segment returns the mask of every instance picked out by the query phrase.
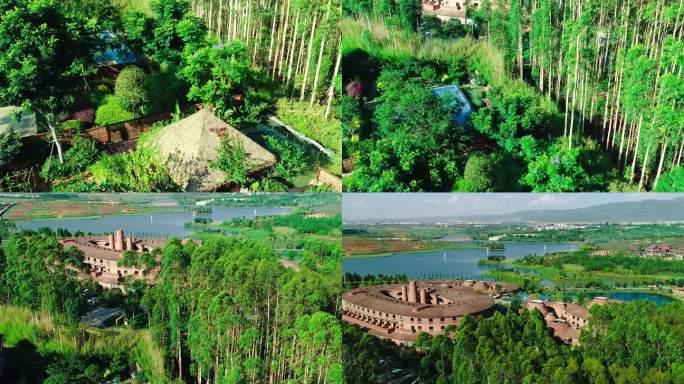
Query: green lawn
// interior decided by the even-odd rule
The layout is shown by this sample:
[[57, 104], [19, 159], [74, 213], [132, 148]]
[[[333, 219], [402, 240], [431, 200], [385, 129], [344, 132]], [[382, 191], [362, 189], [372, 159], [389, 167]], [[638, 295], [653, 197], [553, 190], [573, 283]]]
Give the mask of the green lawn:
[[123, 9], [130, 9], [138, 11], [150, 15], [152, 12], [150, 6], [150, 0], [112, 0], [115, 5], [117, 5]]

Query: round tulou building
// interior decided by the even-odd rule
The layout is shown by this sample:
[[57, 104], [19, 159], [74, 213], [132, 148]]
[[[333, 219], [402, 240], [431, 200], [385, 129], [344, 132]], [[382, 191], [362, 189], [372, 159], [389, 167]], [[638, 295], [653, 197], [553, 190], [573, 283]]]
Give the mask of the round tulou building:
[[493, 310], [496, 298], [519, 290], [518, 286], [509, 283], [466, 280], [455, 280], [453, 281], [442, 281], [420, 282], [412, 281], [407, 284], [392, 284], [353, 289], [342, 296], [343, 321], [356, 325], [376, 336], [390, 339], [398, 344], [408, 344], [414, 341], [419, 333], [426, 332], [432, 335], [442, 334], [448, 325], [456, 325], [465, 315], [488, 316]]

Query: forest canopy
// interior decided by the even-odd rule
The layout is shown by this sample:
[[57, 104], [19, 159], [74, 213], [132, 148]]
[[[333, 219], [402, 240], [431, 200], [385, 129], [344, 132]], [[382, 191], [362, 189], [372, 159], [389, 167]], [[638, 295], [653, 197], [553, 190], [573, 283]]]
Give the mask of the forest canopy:
[[[651, 2], [629, 1], [484, 0], [461, 11], [468, 22], [453, 17], [445, 23], [421, 12], [420, 1], [385, 0], [377, 2], [348, 1], [343, 8], [344, 39], [343, 154], [351, 165], [344, 183], [349, 191], [559, 191], [678, 191], [681, 161], [684, 150], [684, 80], [682, 76], [682, 60], [684, 7], [676, 0]], [[422, 148], [391, 155], [395, 160], [378, 157], [376, 148], [388, 152], [383, 143], [403, 134], [379, 128], [393, 122], [379, 112], [395, 88], [392, 84], [418, 83], [426, 91], [442, 85], [458, 85], [476, 110], [464, 123], [452, 122], [458, 132], [435, 148], [429, 142], [416, 144]], [[439, 109], [438, 103], [415, 97], [413, 106], [394, 105], [398, 116], [412, 108]], [[434, 117], [424, 122], [428, 137], [440, 137], [440, 118]], [[473, 178], [492, 181], [503, 164], [507, 169], [508, 183], [475, 183]], [[472, 156], [479, 157], [479, 174], [465, 177], [465, 167]], [[414, 164], [412, 157], [428, 152], [438, 160], [432, 165]], [[455, 166], [444, 167], [441, 161], [446, 156]], [[437, 174], [442, 181], [432, 183]]]

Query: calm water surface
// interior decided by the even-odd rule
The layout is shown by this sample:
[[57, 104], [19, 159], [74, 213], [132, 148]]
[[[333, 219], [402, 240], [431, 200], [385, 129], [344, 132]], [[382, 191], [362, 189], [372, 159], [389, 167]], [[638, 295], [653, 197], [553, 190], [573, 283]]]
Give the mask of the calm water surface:
[[[411, 277], [420, 278], [433, 276], [477, 278], [482, 279], [486, 277], [481, 274], [488, 270], [498, 268], [493, 265], [478, 265], [478, 261], [487, 257], [487, 249], [459, 249], [455, 250], [440, 250], [425, 252], [411, 252], [394, 254], [390, 256], [374, 257], [356, 257], [343, 259], [343, 272], [356, 273], [361, 275], [372, 274], [405, 274]], [[578, 243], [515, 243], [505, 242], [505, 250], [490, 251], [489, 254], [503, 255], [509, 260], [532, 254], [542, 255], [547, 253], [577, 250]]]
[[[659, 305], [677, 301], [677, 299], [653, 293], [643, 292], [633, 292], [611, 291], [596, 291], [594, 292], [585, 292], [585, 296], [588, 300], [598, 296], [606, 297], [613, 300], [630, 301], [644, 300], [653, 302]], [[578, 292], [565, 292], [565, 294], [571, 297], [576, 296]], [[545, 295], [538, 295], [542, 299], [548, 299], [549, 297]], [[521, 298], [524, 302], [526, 298], [526, 294], [521, 294]]]
[[193, 217], [209, 217], [215, 222], [221, 222], [235, 218], [242, 217], [250, 218], [260, 216], [267, 216], [285, 214], [291, 212], [290, 208], [284, 207], [264, 207], [246, 208], [212, 207], [212, 213], [193, 216], [193, 212], [114, 215], [107, 215], [95, 218], [42, 219], [38, 220], [16, 221], [17, 229], [37, 229], [42, 227], [59, 228], [65, 228], [72, 232], [78, 231], [98, 233], [113, 231], [118, 228], [123, 228], [125, 232], [133, 235], [162, 236], [185, 236], [191, 233], [194, 229], [184, 227], [185, 222], [193, 221]]

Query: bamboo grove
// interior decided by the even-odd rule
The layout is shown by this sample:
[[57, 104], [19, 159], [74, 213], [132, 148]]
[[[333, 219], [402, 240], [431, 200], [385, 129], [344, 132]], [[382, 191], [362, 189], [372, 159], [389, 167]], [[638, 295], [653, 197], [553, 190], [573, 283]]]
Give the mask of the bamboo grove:
[[335, 80], [340, 70], [341, 55], [340, 46], [341, 33], [339, 28], [340, 12], [340, 0], [327, 0], [322, 2], [307, 0], [260, 0], [256, 1], [234, 0], [193, 0], [191, 4], [194, 13], [204, 19], [210, 31], [223, 41], [238, 39], [244, 43], [251, 53], [253, 62], [268, 69], [270, 76], [283, 84], [290, 98], [308, 102], [310, 106], [325, 99], [326, 107], [325, 116], [329, 116], [335, 94]]
[[484, 21], [488, 41], [504, 51], [507, 67], [513, 76], [533, 82], [542, 93], [555, 100], [565, 113], [563, 125], [568, 147], [572, 146], [580, 135], [594, 135], [619, 168], [626, 184], [637, 190], [656, 189], [661, 175], [681, 166], [684, 149], [684, 77], [681, 70], [684, 65], [684, 0], [568, 0], [512, 0], [505, 4], [501, 1], [485, 1], [474, 15]]

